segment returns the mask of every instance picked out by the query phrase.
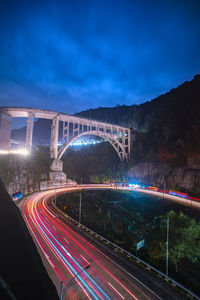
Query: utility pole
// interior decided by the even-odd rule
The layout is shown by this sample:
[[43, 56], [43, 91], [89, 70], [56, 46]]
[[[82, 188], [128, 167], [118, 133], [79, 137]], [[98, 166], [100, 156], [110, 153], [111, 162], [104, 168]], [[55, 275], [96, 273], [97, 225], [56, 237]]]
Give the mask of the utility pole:
[[80, 198], [79, 211], [79, 222], [81, 225], [81, 206], [82, 196], [80, 191]]
[[82, 184], [82, 177], [81, 179], [81, 186]]
[[167, 218], [167, 231], [166, 246], [166, 274], [168, 277], [168, 248], [169, 234], [169, 215]]

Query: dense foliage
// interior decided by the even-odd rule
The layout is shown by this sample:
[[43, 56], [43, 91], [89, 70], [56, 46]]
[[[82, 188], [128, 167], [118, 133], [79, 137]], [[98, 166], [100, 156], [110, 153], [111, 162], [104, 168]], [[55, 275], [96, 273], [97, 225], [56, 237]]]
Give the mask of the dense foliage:
[[182, 212], [177, 213], [172, 210], [166, 216], [162, 216], [161, 219], [161, 226], [160, 256], [166, 258], [166, 231], [167, 227], [166, 223], [166, 219], [169, 218], [169, 258], [170, 262], [174, 264], [176, 268], [176, 272], [178, 269], [178, 265], [186, 259], [194, 263], [198, 262], [200, 258], [200, 223], [196, 222], [196, 220], [186, 215]]

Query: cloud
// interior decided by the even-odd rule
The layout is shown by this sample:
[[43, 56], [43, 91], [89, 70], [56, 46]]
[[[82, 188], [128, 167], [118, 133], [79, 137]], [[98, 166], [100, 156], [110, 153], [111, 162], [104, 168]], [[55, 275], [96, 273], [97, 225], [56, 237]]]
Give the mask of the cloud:
[[0, 105], [39, 106], [43, 108], [60, 110], [72, 113], [92, 107], [105, 106], [114, 106], [118, 104], [128, 104], [141, 103], [169, 90], [200, 71], [200, 60], [199, 56], [200, 44], [200, 21], [198, 17], [199, 6], [197, 1], [182, 1], [176, 3], [168, 1], [162, 2], [136, 1], [76, 1], [53, 1], [13, 2], [13, 6], [6, 1], [0, 15], [1, 24], [0, 37]]

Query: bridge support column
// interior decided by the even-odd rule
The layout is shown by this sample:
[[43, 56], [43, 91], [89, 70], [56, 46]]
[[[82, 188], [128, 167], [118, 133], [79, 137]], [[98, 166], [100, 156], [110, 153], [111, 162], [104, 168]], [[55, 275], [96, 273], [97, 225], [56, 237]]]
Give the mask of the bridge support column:
[[58, 156], [58, 136], [59, 124], [59, 120], [57, 115], [52, 121], [51, 132], [51, 139], [50, 152], [50, 156], [51, 158], [55, 158], [55, 160]]
[[32, 145], [32, 136], [33, 132], [34, 118], [33, 114], [29, 113], [29, 115], [27, 121], [26, 136], [26, 149], [27, 151], [31, 151]]
[[59, 117], [57, 116], [52, 120], [51, 133], [51, 138], [50, 153], [51, 161], [49, 177], [50, 180], [49, 183], [52, 186], [59, 186], [63, 184], [66, 184], [66, 175], [67, 174], [63, 173], [63, 163], [60, 159], [56, 158], [58, 157], [58, 141], [59, 121]]
[[63, 161], [57, 158], [52, 160], [50, 168], [51, 172], [49, 174], [49, 178], [53, 185], [64, 184], [66, 183], [66, 175], [67, 174], [63, 173]]
[[2, 112], [0, 112], [0, 149], [3, 150], [10, 150], [10, 139], [11, 129], [12, 117], [6, 113]]

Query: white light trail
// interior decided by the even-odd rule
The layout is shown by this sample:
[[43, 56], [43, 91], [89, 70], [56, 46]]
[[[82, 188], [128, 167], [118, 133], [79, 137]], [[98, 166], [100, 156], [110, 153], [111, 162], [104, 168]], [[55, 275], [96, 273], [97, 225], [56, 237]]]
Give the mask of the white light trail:
[[25, 155], [29, 155], [30, 153], [28, 150], [24, 149], [18, 149], [12, 150], [12, 149], [10, 150], [0, 150], [0, 154], [4, 155], [7, 154], [14, 154]]

